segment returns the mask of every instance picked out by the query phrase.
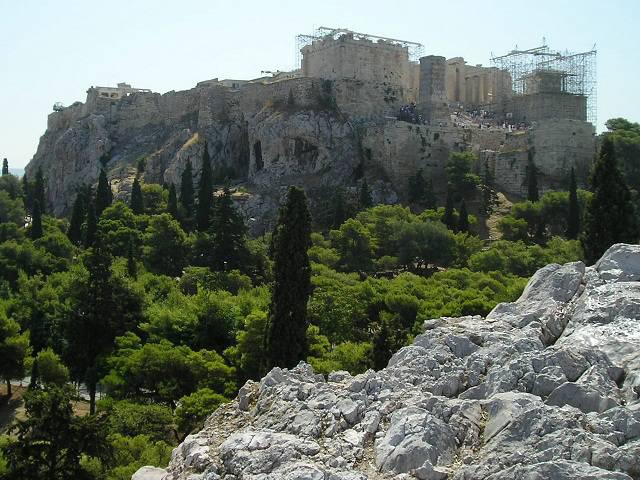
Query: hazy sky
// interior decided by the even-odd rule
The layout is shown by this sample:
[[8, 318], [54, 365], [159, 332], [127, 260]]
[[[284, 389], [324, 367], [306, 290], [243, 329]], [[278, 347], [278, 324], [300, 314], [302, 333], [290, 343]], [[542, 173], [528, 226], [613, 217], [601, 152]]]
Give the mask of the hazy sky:
[[335, 27], [424, 43], [426, 54], [464, 57], [468, 62], [488, 64], [492, 52], [497, 55], [507, 52], [517, 46], [522, 49], [538, 46], [544, 36], [551, 48], [587, 52], [596, 42], [598, 51], [598, 111], [599, 131], [606, 119], [619, 116], [640, 121], [640, 97], [637, 92], [640, 81], [640, 1], [538, 0], [534, 2], [479, 0], [407, 0], [363, 1], [329, 0], [308, 1], [200, 0], [108, 0], [103, 2], [72, 0], [0, 0], [0, 157], [8, 157], [12, 167], [24, 166], [34, 154], [54, 102], [61, 101], [66, 105], [85, 100], [87, 88], [92, 85], [110, 86], [123, 81], [159, 92], [192, 88], [199, 81], [214, 78], [255, 78], [262, 70], [291, 69], [295, 59], [295, 34], [310, 33], [318, 26]]

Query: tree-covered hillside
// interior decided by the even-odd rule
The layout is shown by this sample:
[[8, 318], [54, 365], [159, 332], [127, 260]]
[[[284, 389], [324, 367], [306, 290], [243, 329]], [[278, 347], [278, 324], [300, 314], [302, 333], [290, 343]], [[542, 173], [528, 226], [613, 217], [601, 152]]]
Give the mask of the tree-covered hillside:
[[[420, 170], [409, 180], [409, 205], [374, 205], [366, 180], [357, 180], [354, 199], [335, 191], [322, 212], [310, 211], [303, 190], [290, 188], [274, 232], [252, 239], [233, 202], [234, 188], [215, 184], [205, 147], [204, 172], [196, 176], [189, 165], [180, 185], [146, 184], [137, 178], [129, 204], [114, 200], [105, 174], [96, 187], [79, 188], [70, 218], [53, 218], [46, 210], [43, 174], [19, 179], [5, 170], [0, 180], [0, 376], [4, 382], [0, 418], [11, 418], [21, 401], [27, 413], [0, 426], [0, 478], [51, 478], [128, 479], [142, 465], [166, 465], [173, 446], [198, 427], [216, 407], [232, 398], [247, 379], [259, 379], [271, 366], [289, 367], [304, 359], [322, 374], [341, 369], [356, 373], [384, 367], [392, 354], [418, 334], [424, 321], [441, 316], [486, 315], [497, 303], [516, 300], [530, 275], [543, 265], [597, 258], [612, 242], [638, 242], [636, 205], [640, 184], [634, 177], [640, 164], [639, 125], [619, 119], [608, 122], [611, 133], [606, 135], [587, 190], [578, 190], [572, 180], [569, 191], [549, 192], [516, 204], [499, 223], [502, 239], [490, 242], [477, 236], [478, 225], [495, 206], [495, 194], [489, 172], [472, 173], [473, 155], [453, 154], [447, 170], [450, 185], [446, 200], [439, 206], [430, 180]], [[28, 390], [18, 387], [27, 376]]]

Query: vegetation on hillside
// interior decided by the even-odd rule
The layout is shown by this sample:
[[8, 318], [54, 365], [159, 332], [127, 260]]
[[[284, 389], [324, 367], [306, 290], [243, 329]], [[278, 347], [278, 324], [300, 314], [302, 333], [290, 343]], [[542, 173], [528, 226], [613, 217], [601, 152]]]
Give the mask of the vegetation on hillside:
[[[638, 240], [633, 202], [637, 202], [638, 126], [618, 119], [612, 122], [591, 178], [591, 191], [575, 189], [575, 178], [569, 192], [548, 192], [540, 196], [532, 179], [530, 200], [514, 204], [511, 213], [499, 221], [503, 239], [489, 244], [474, 233], [479, 219], [467, 212], [468, 201], [479, 198], [483, 215], [491, 211], [496, 195], [488, 168], [480, 175], [472, 174], [472, 154], [453, 154], [447, 169], [449, 185], [446, 205], [437, 205], [431, 181], [420, 170], [409, 181], [409, 205], [375, 205], [366, 180], [359, 183], [357, 201], [349, 205], [335, 194], [325, 221], [312, 223], [303, 190], [291, 188], [273, 234], [251, 239], [226, 187], [216, 191], [204, 148], [204, 171], [195, 193], [192, 166], [188, 163], [180, 186], [149, 185], [136, 176], [130, 203], [114, 202], [105, 172], [101, 173], [97, 188], [80, 187], [69, 220], [48, 215], [42, 172], [21, 182], [3, 169], [0, 190], [0, 375], [11, 397], [11, 381], [32, 377], [25, 399], [26, 417], [13, 426], [0, 425], [0, 478], [62, 478], [126, 479], [143, 464], [166, 465], [172, 447], [203, 423], [212, 410], [233, 398], [246, 379], [257, 379], [271, 366], [290, 367], [305, 359], [320, 373], [344, 369], [356, 374], [370, 368], [383, 368], [393, 353], [420, 332], [423, 321], [441, 316], [486, 315], [497, 303], [516, 300], [530, 275], [547, 263], [595, 258], [612, 242]], [[80, 383], [87, 387], [90, 415], [81, 418], [74, 413]], [[320, 222], [326, 228], [311, 231]]]

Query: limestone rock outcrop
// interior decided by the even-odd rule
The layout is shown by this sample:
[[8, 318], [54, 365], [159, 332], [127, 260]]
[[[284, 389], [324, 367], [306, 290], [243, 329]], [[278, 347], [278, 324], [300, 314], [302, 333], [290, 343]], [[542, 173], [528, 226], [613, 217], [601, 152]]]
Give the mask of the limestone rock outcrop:
[[[536, 273], [517, 302], [499, 305], [486, 317], [442, 318], [426, 321], [423, 334], [394, 355], [385, 369], [352, 376], [346, 372], [334, 372], [325, 379], [304, 362], [290, 370], [275, 368], [258, 383], [250, 382], [242, 387], [236, 400], [219, 408], [207, 421], [203, 430], [190, 436], [174, 450], [164, 480], [287, 480], [444, 479], [466, 480], [565, 479], [640, 479], [640, 245], [612, 245], [596, 265], [587, 268], [581, 263], [549, 265]], [[153, 479], [138, 472], [137, 480]]]

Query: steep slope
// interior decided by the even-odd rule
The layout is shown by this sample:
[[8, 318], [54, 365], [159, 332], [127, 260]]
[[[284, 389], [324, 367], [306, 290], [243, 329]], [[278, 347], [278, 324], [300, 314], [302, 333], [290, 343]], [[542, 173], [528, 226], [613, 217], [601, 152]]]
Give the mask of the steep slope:
[[333, 372], [326, 380], [303, 362], [290, 371], [275, 368], [258, 383], [247, 382], [235, 401], [218, 409], [207, 421], [204, 430], [190, 436], [174, 450], [168, 470], [145, 468], [134, 474], [134, 480], [296, 479], [300, 480], [429, 479], [640, 479], [640, 247], [620, 244], [610, 248], [596, 265], [586, 268], [581, 262], [546, 266], [532, 277], [518, 302], [498, 305], [487, 317], [440, 318], [428, 321], [412, 345], [397, 351], [385, 369], [352, 376], [345, 372]]

